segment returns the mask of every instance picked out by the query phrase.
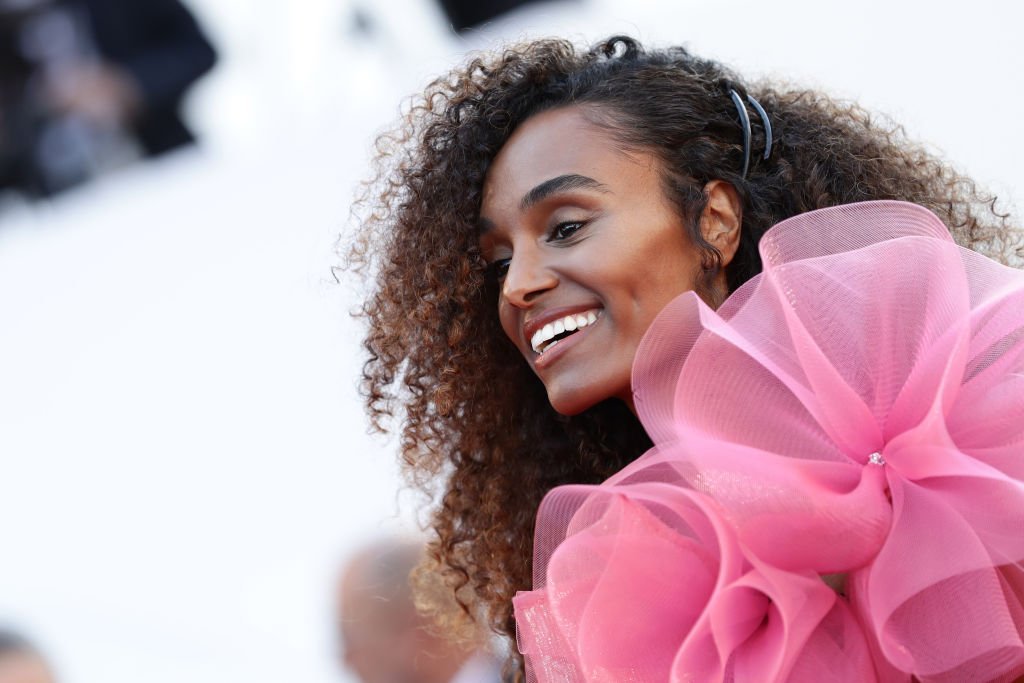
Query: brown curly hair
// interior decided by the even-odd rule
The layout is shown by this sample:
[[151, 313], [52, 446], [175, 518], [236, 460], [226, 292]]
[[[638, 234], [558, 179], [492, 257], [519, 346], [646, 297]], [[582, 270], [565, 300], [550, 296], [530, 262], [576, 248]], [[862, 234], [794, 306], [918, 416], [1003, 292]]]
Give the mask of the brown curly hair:
[[[511, 47], [499, 54], [481, 56], [432, 83], [409, 108], [399, 129], [378, 139], [376, 172], [355, 212], [361, 225], [348, 259], [357, 270], [373, 274], [376, 286], [360, 311], [369, 323], [363, 384], [367, 408], [376, 428], [400, 430], [402, 456], [411, 482], [439, 498], [432, 515], [434, 567], [458, 597], [466, 615], [506, 635], [514, 634], [510, 597], [530, 587], [533, 525], [537, 506], [546, 492], [559, 484], [601, 482], [651, 445], [640, 424], [621, 401], [608, 401], [572, 418], [559, 415], [549, 406], [544, 388], [502, 332], [496, 315], [497, 289], [485, 276], [476, 234], [482, 189], [491, 160], [516, 128], [536, 112], [582, 104], [590, 117], [626, 146], [654, 153], [661, 162], [664, 190], [683, 216], [711, 274], [719, 257], [696, 228], [706, 182], [720, 178], [734, 185], [742, 201], [742, 242], [726, 273], [730, 292], [760, 270], [757, 241], [772, 224], [795, 214], [832, 205], [874, 199], [900, 199], [922, 204], [941, 216], [958, 242], [1006, 262], [1021, 246], [1006, 217], [995, 210], [995, 200], [923, 148], [907, 141], [901, 128], [852, 104], [837, 102], [820, 93], [764, 83], [749, 84], [717, 62], [693, 56], [681, 47], [647, 50], [633, 39], [615, 36], [584, 51], [563, 40], [544, 40]], [[742, 177], [742, 131], [729, 89], [756, 97], [767, 111], [776, 137], [767, 161], [755, 152], [764, 149], [764, 130], [754, 115], [753, 157], [747, 177]]]

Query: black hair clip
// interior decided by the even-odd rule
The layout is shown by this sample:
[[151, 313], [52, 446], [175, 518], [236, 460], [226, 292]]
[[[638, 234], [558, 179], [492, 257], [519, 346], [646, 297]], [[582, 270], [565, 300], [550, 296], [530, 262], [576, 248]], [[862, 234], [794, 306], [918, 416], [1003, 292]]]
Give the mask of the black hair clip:
[[[743, 101], [735, 89], [730, 89], [729, 93], [738, 112], [743, 130], [743, 145], [744, 161], [741, 175], [745, 179], [748, 172], [751, 153], [751, 139], [752, 135], [749, 115]], [[746, 98], [758, 114], [762, 122], [765, 132], [765, 148], [763, 159], [767, 160], [770, 156], [773, 142], [772, 129], [767, 113], [757, 100], [748, 94]]]

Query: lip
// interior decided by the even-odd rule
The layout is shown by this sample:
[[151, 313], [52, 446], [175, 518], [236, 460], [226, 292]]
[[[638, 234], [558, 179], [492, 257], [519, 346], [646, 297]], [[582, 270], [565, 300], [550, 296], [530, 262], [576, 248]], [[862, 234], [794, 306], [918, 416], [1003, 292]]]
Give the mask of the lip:
[[524, 341], [527, 348], [531, 351], [529, 341], [537, 331], [543, 328], [546, 324], [551, 323], [572, 314], [577, 314], [593, 310], [603, 310], [603, 307], [595, 303], [581, 305], [569, 306], [547, 309], [535, 317], [530, 317], [524, 321], [522, 332]]
[[587, 336], [594, 326], [600, 323], [600, 316], [597, 322], [591, 324], [571, 335], [562, 339], [558, 344], [538, 355], [533, 356], [532, 361], [535, 371], [540, 372], [547, 368]]

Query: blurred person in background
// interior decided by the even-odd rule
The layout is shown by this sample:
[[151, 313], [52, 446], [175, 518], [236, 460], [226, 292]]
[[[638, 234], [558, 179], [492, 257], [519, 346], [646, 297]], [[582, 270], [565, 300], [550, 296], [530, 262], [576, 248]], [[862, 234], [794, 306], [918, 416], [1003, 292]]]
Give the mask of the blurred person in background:
[[97, 174], [140, 156], [155, 156], [193, 142], [195, 138], [181, 119], [180, 106], [187, 89], [215, 64], [215, 51], [187, 9], [178, 0], [139, 0], [120, 4], [110, 0], [0, 0], [0, 189], [15, 189], [31, 196], [49, 196], [80, 183]]
[[385, 540], [373, 544], [357, 553], [343, 568], [338, 591], [339, 633], [344, 662], [363, 683], [486, 683], [500, 681], [500, 665], [478, 638], [476, 642], [458, 643], [436, 632], [430, 619], [417, 611], [410, 584], [410, 574], [422, 560], [424, 547], [413, 541]]
[[542, 4], [542, 0], [438, 0], [453, 29], [460, 33], [480, 27], [489, 21], [500, 17], [512, 11], [528, 5]]
[[49, 667], [37, 650], [26, 639], [14, 632], [0, 629], [0, 683], [54, 683], [55, 679]]

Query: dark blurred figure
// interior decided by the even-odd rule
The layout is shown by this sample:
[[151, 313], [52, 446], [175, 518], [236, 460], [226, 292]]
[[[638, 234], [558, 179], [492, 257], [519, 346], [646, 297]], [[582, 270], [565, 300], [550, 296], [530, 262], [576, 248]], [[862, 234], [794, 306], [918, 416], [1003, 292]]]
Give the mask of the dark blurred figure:
[[540, 2], [540, 0], [438, 0], [441, 6], [455, 30], [461, 32], [480, 26], [488, 21], [519, 7]]
[[10, 631], [0, 630], [0, 683], [54, 683], [55, 679], [47, 664], [35, 648], [22, 637]]
[[361, 551], [346, 565], [339, 583], [339, 628], [345, 663], [363, 683], [498, 683], [501, 679], [501, 666], [482, 645], [476, 648], [461, 647], [434, 632], [429, 619], [417, 613], [409, 581], [410, 574], [422, 557], [423, 547], [411, 541], [381, 541]]
[[154, 156], [189, 143], [195, 140], [180, 118], [179, 108], [187, 88], [215, 64], [215, 52], [190, 13], [176, 0], [0, 0], [0, 188], [14, 188], [34, 196], [47, 196], [84, 181], [96, 173], [138, 155]]

